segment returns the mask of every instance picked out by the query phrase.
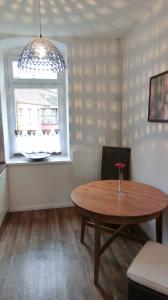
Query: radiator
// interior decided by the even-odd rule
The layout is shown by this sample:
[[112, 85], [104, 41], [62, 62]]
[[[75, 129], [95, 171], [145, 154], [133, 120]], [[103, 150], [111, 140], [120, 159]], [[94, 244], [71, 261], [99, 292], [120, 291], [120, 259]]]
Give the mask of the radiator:
[[101, 169], [101, 163], [102, 149], [79, 149], [73, 151], [73, 173], [74, 185], [76, 186], [84, 183], [93, 181], [98, 180], [100, 179]]

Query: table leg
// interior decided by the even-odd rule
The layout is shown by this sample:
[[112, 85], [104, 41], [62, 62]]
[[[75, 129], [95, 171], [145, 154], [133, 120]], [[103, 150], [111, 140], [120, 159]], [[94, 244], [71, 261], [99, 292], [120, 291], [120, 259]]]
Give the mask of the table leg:
[[81, 235], [80, 239], [81, 243], [84, 243], [85, 227], [86, 227], [86, 217], [83, 215], [81, 215]]
[[162, 224], [163, 218], [163, 214], [161, 211], [160, 215], [156, 218], [156, 238], [157, 242], [162, 243]]
[[95, 223], [95, 250], [94, 267], [94, 281], [95, 285], [98, 285], [99, 273], [99, 267], [100, 251], [100, 240], [101, 226], [99, 220], [96, 220]]

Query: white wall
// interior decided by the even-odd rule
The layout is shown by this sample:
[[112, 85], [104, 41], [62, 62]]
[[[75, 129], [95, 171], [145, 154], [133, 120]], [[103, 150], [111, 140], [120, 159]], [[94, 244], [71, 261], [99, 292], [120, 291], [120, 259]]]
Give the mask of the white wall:
[[[159, 188], [163, 191], [168, 194], [168, 124], [160, 123], [147, 123], [149, 88], [149, 78], [153, 75], [157, 74], [168, 69], [168, 1], [159, 1], [157, 6], [153, 12], [140, 23], [132, 33], [127, 36], [123, 42], [123, 102], [122, 125], [122, 137], [123, 145], [131, 147], [132, 151], [132, 179], [147, 183]], [[164, 241], [168, 243], [168, 211], [164, 216]], [[155, 232], [154, 222], [151, 222], [145, 225], [145, 228], [154, 238]]]
[[118, 120], [119, 112], [118, 93], [119, 89], [118, 70], [118, 61], [119, 53], [118, 48], [119, 44], [117, 40], [94, 39], [85, 38], [83, 39], [78, 38], [65, 41], [67, 45], [68, 57], [69, 79], [70, 114], [70, 126], [71, 146], [83, 146], [92, 147], [106, 145], [116, 145], [118, 142], [118, 134], [119, 124]]
[[8, 166], [9, 189], [10, 210], [18, 210], [35, 208], [56, 207], [71, 205], [70, 194], [74, 186], [80, 183], [99, 178], [100, 174], [100, 165], [102, 145], [118, 145], [119, 141], [119, 110], [120, 106], [119, 99], [119, 68], [118, 64], [119, 52], [118, 47], [119, 43], [115, 40], [95, 39], [86, 38], [82, 39], [81, 38], [63, 40], [67, 45], [69, 80], [70, 125], [70, 141], [74, 159], [71, 164], [57, 164], [41, 165], [35, 164], [30, 166], [12, 165]]

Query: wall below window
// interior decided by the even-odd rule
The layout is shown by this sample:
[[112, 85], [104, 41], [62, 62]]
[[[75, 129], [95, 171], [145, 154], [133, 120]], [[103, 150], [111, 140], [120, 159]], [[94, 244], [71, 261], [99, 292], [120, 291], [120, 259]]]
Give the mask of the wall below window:
[[[132, 179], [153, 185], [168, 194], [168, 124], [160, 123], [147, 123], [149, 88], [149, 78], [154, 75], [164, 71], [168, 69], [168, 5], [167, 1], [161, 1], [154, 11], [130, 34], [126, 38], [123, 43], [123, 103], [122, 126], [122, 135], [123, 145], [131, 147], [132, 151]], [[164, 219], [164, 241], [168, 243], [168, 212], [165, 212]], [[144, 225], [144, 229], [153, 237], [155, 237], [155, 232], [154, 221]]]
[[33, 163], [25, 165], [8, 165], [8, 179], [9, 189], [10, 209], [11, 211], [24, 210], [38, 209], [58, 207], [65, 207], [72, 206], [71, 197], [71, 193], [74, 187], [85, 182], [96, 180], [100, 178], [101, 149], [78, 149], [77, 151], [73, 151], [73, 161], [66, 163], [46, 163], [48, 162]]
[[10, 211], [39, 209], [47, 208], [60, 207], [64, 207], [72, 205], [70, 198], [70, 194], [73, 187], [72, 172], [72, 166], [70, 163], [64, 164], [65, 163], [57, 164], [38, 164], [34, 163], [34, 165], [12, 166], [8, 166], [8, 176], [10, 209]]

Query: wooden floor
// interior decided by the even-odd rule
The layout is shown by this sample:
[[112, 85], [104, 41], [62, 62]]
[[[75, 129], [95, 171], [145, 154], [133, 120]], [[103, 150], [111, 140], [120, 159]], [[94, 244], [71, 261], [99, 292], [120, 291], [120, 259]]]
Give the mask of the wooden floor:
[[[93, 281], [93, 268], [94, 230], [90, 228], [86, 228], [86, 245], [82, 245], [79, 240], [80, 236], [80, 218], [75, 208], [66, 208], [62, 209], [58, 209], [13, 213], [9, 213], [0, 231], [0, 300], [86, 300], [108, 299], [113, 300], [127, 300], [127, 281], [126, 272], [129, 265], [134, 257], [142, 246], [141, 244], [119, 238], [117, 238], [106, 252], [101, 257], [99, 287], [95, 287]], [[107, 235], [103, 234], [103, 240], [107, 239]]]

